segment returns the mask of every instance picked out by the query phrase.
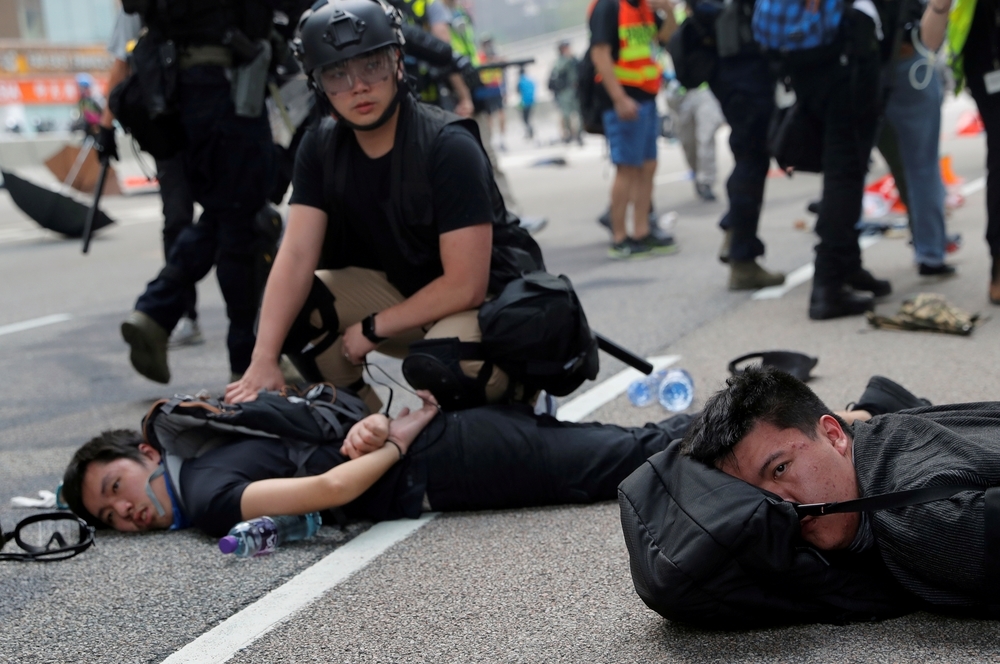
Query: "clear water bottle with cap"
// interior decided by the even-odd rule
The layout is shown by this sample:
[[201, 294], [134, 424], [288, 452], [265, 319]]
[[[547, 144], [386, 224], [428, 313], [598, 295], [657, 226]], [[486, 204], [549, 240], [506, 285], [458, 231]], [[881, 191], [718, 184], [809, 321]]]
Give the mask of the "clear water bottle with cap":
[[277, 547], [285, 543], [309, 538], [315, 535], [322, 522], [321, 516], [317, 511], [306, 515], [292, 516], [261, 517], [239, 523], [232, 528], [228, 535], [219, 540], [219, 550], [225, 554], [234, 554], [238, 557], [262, 556], [274, 552]]
[[666, 369], [662, 369], [639, 379], [631, 383], [627, 389], [627, 395], [632, 405], [639, 407], [644, 407], [653, 403], [657, 397], [657, 391], [661, 382], [666, 374]]
[[693, 379], [685, 369], [671, 369], [666, 372], [659, 385], [657, 395], [660, 404], [670, 412], [680, 412], [685, 410], [692, 404], [694, 393]]

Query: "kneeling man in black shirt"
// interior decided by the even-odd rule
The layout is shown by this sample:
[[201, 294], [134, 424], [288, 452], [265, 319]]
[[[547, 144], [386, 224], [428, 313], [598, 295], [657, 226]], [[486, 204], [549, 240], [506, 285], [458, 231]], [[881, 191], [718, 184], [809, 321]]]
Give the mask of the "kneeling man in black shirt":
[[[463, 341], [479, 341], [478, 306], [525, 270], [543, 268], [540, 250], [504, 206], [474, 122], [417, 101], [408, 90], [402, 64], [399, 12], [379, 0], [334, 0], [303, 16], [296, 50], [321, 102], [331, 114], [304, 137], [297, 155], [288, 224], [265, 290], [253, 359], [242, 379], [227, 386], [226, 399], [231, 402], [253, 400], [260, 389], [278, 389], [285, 383], [277, 361], [283, 349], [308, 379], [353, 387], [377, 411], [378, 399], [361, 381], [364, 358], [374, 350], [405, 357], [410, 343], [425, 338], [456, 337]], [[497, 369], [483, 377], [487, 399], [494, 402], [507, 392], [508, 378]], [[478, 377], [482, 361], [464, 361], [461, 368], [469, 377]]]

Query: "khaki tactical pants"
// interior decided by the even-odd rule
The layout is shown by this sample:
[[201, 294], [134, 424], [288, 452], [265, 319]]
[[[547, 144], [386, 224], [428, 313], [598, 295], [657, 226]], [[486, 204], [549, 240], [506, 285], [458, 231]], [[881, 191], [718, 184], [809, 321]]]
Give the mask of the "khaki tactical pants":
[[[406, 299], [387, 279], [384, 272], [354, 267], [341, 269], [316, 271], [316, 275], [334, 295], [336, 312], [339, 319], [339, 333], [370, 315], [388, 308]], [[416, 329], [390, 338], [378, 345], [378, 352], [402, 359], [408, 354], [410, 344], [421, 339], [457, 337], [464, 342], [480, 342], [481, 333], [478, 323], [478, 308], [448, 316], [422, 329]], [[350, 386], [362, 378], [363, 367], [351, 364], [344, 356], [342, 344], [344, 339], [341, 335], [329, 348], [315, 358], [319, 370], [325, 380], [337, 386]], [[509, 377], [495, 366], [485, 388], [487, 400], [491, 402], [499, 401], [507, 391]], [[381, 401], [368, 385], [359, 393], [374, 413], [380, 409]], [[475, 378], [483, 365], [483, 361], [461, 361], [460, 366], [467, 376]], [[318, 312], [314, 312], [312, 322], [317, 325], [321, 323]]]

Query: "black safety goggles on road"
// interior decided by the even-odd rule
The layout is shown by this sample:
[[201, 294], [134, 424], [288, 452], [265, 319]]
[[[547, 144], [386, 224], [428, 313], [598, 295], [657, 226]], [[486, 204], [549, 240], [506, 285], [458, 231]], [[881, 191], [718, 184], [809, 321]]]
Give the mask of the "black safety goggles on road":
[[[48, 562], [68, 559], [89, 548], [94, 542], [94, 528], [72, 513], [66, 512], [49, 512], [30, 516], [18, 522], [12, 533], [4, 533], [0, 526], [0, 561], [12, 560]], [[22, 552], [1, 552], [10, 540], [14, 540]]]

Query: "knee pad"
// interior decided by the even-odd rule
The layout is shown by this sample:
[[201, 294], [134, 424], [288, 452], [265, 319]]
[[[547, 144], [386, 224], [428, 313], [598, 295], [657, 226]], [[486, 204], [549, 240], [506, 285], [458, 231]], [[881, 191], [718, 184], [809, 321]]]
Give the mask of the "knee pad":
[[[451, 411], [486, 405], [485, 387], [493, 371], [493, 364], [485, 360], [479, 343], [462, 342], [456, 337], [421, 340], [410, 345], [409, 353], [402, 363], [402, 373], [409, 384], [416, 389], [425, 389], [432, 393], [443, 410]], [[484, 361], [478, 375], [474, 378], [466, 375], [460, 365], [460, 361]]]
[[[314, 276], [312, 287], [302, 308], [296, 317], [286, 337], [282, 351], [308, 382], [322, 382], [323, 378], [314, 359], [329, 348], [339, 336], [339, 319], [335, 307], [335, 297], [318, 277]], [[321, 320], [319, 325], [314, 325], [311, 319], [314, 312], [318, 312]]]

